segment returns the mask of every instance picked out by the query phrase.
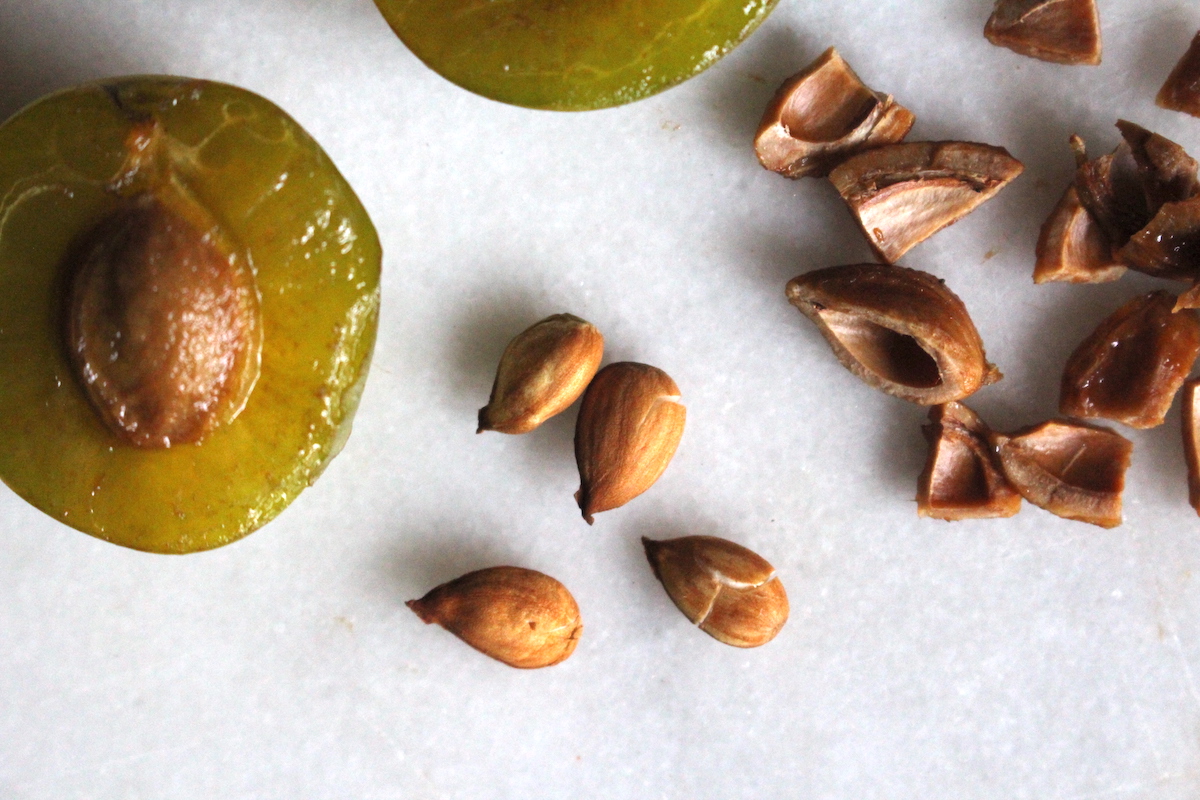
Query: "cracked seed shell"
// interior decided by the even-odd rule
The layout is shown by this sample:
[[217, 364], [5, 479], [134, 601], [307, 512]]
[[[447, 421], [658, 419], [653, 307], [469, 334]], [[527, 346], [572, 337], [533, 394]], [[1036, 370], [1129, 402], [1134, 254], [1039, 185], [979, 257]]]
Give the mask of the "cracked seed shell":
[[551, 666], [564, 660], [574, 652], [582, 631], [578, 605], [566, 587], [554, 578], [533, 570], [510, 566], [498, 566], [472, 572], [436, 587], [419, 599], [407, 601], [406, 605], [426, 624], [438, 624], [480, 652], [513, 667], [527, 669]]
[[1124, 477], [1132, 452], [1132, 443], [1111, 429], [1067, 420], [1052, 420], [1008, 435], [994, 433], [991, 438], [1006, 477], [1026, 500], [1058, 516], [1109, 528], [1121, 525]]
[[998, 192], [1023, 171], [1023, 165], [1002, 148], [984, 144], [952, 141], [904, 143], [882, 146], [855, 155], [830, 172], [829, 178], [855, 217], [876, 254], [886, 263], [894, 263], [911, 248], [965, 216]]
[[645, 552], [655, 575], [679, 610], [702, 630], [725, 644], [746, 648], [763, 645], [775, 637], [787, 621], [789, 606], [785, 590], [772, 565], [751, 550], [725, 539], [709, 536], [689, 536], [658, 541], [643, 537]]
[[1200, 118], [1200, 32], [1198, 32], [1183, 55], [1170, 74], [1156, 97], [1156, 105], [1166, 109], [1182, 112]]
[[1011, 517], [1020, 511], [1021, 496], [1007, 480], [988, 439], [991, 431], [977, 414], [961, 403], [951, 402], [930, 408], [929, 423], [921, 428], [929, 444], [929, 452], [924, 470], [918, 479], [917, 508], [919, 516], [952, 521], [965, 519]]
[[1182, 396], [1182, 431], [1186, 465], [1190, 505], [1200, 514], [1200, 379], [1189, 379], [1184, 385]]
[[1068, 360], [1062, 376], [1059, 409], [1063, 415], [1085, 418], [1101, 417], [1141, 429], [1161, 425], [1176, 395], [1200, 352], [1200, 318], [1191, 310], [1175, 311], [1176, 296], [1164, 291], [1156, 291], [1132, 299], [1108, 317], [1077, 347]]
[[1095, 0], [999, 0], [985, 27], [985, 36], [993, 44], [1039, 60], [1068, 65], [1097, 65], [1101, 63], [1102, 51], [1100, 27]]
[[1076, 186], [1070, 185], [1041, 229], [1035, 251], [1036, 259], [1033, 276], [1034, 282], [1102, 283], [1119, 279], [1126, 271], [1126, 267], [1115, 259], [1108, 236], [1080, 201]]
[[1150, 222], [1131, 237], [1116, 256], [1131, 268], [1152, 276], [1166, 279], [1200, 281], [1200, 196], [1181, 202], [1165, 203]]
[[755, 138], [755, 150], [762, 166], [790, 178], [823, 177], [839, 163], [860, 150], [901, 141], [911, 128], [915, 119], [911, 112], [896, 103], [891, 95], [870, 91], [832, 46], [806, 68], [783, 83], [765, 110]]
[[961, 399], [1003, 376], [986, 358], [982, 341], [962, 301], [939, 278], [919, 270], [876, 264], [857, 264], [819, 269], [790, 280], [785, 291], [790, 302], [815, 323], [843, 365], [867, 384], [906, 400], [923, 405], [935, 405]]

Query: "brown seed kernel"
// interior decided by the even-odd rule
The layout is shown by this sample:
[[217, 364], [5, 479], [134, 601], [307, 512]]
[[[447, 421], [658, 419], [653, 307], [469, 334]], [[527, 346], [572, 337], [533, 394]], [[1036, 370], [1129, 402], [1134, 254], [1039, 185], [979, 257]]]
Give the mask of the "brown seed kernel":
[[1164, 204], [1153, 219], [1142, 229], [1133, 235], [1117, 254], [1118, 258], [1131, 268], [1156, 277], [1181, 280], [1200, 280], [1200, 196], [1181, 202]]
[[1068, 360], [1062, 378], [1059, 411], [1063, 414], [1076, 417], [1100, 417], [1117, 421], [1135, 428], [1149, 428], [1161, 424], [1175, 396], [1200, 352], [1200, 321], [1192, 310], [1173, 311], [1176, 298], [1168, 292], [1157, 291], [1132, 299], [1102, 322], [1096, 330], [1081, 343]]
[[479, 410], [477, 434], [489, 430], [512, 434], [525, 433], [536, 428], [549, 418], [565, 410], [581, 395], [598, 368], [603, 354], [603, 337], [593, 325], [571, 314], [557, 314], [542, 320], [515, 337], [506, 348], [499, 364], [488, 405]]
[[597, 374], [585, 392], [577, 421], [574, 448], [582, 485], [575, 496], [585, 520], [592, 525], [594, 514], [620, 507], [650, 488], [666, 469], [683, 434], [686, 414], [677, 385], [665, 372], [652, 366], [631, 362], [617, 362], [606, 367]]
[[981, 339], [961, 300], [933, 275], [912, 269], [874, 264], [861, 264], [826, 268], [810, 272], [789, 281], [786, 291], [789, 301], [814, 322], [844, 366], [868, 384], [900, 398], [924, 405], [934, 405], [961, 399], [1003, 376], [987, 361]]
[[1156, 102], [1160, 107], [1181, 112], [1200, 117], [1200, 32], [1198, 32], [1185, 53], [1170, 74], [1156, 97]]
[[1020, 54], [1046, 61], [1070, 65], [1098, 65], [1101, 61], [1101, 42], [1099, 21], [1095, 0], [999, 0], [985, 27], [985, 36], [992, 43], [1012, 50]]
[[783, 83], [766, 109], [755, 138], [756, 153], [763, 167], [791, 178], [809, 176], [822, 177], [848, 156], [864, 148], [901, 141], [911, 128], [915, 118], [890, 96], [869, 90], [832, 46], [806, 68]]
[[763, 645], [775, 637], [787, 621], [789, 609], [786, 593], [771, 564], [751, 550], [722, 538], [707, 536], [689, 536], [659, 541], [642, 538], [647, 558], [655, 575], [679, 610], [702, 630], [725, 644], [745, 648]]
[[1023, 165], [1002, 148], [968, 142], [919, 142], [887, 145], [855, 155], [833, 170], [828, 176], [855, 216], [876, 254], [886, 263], [893, 263], [915, 245], [962, 218], [995, 194], [1023, 171]]
[[1182, 432], [1188, 475], [1189, 501], [1193, 508], [1200, 514], [1200, 379], [1191, 379], [1184, 384], [1182, 399]]
[[952, 521], [961, 519], [1011, 517], [1020, 510], [1021, 496], [1007, 481], [988, 440], [990, 430], [973, 411], [961, 403], [953, 402], [930, 408], [928, 425], [923, 426], [923, 432], [930, 445], [929, 455], [924, 469], [918, 480], [918, 516]]
[[139, 193], [99, 226], [84, 247], [73, 278], [67, 316], [68, 347], [76, 372], [98, 414], [113, 432], [135, 446], [154, 448], [199, 441], [214, 428], [234, 418], [244, 406], [260, 372], [261, 328], [258, 293], [247, 255], [227, 246], [214, 221], [196, 219], [205, 213], [169, 191]]
[[1058, 516], [1110, 528], [1122, 524], [1121, 497], [1124, 486], [1124, 477], [1132, 451], [1132, 443], [1110, 429], [1062, 420], [1052, 420], [1010, 435], [993, 434], [992, 439], [1006, 477], [1025, 499]]
[[501, 566], [471, 572], [433, 589], [420, 599], [407, 601], [406, 605], [427, 624], [437, 623], [480, 652], [513, 667], [528, 669], [550, 666], [565, 660], [576, 648], [582, 629], [578, 605], [566, 587], [552, 577], [533, 570], [509, 566]]
[[1057, 281], [1073, 283], [1098, 283], [1116, 280], [1125, 273], [1126, 268], [1114, 258], [1107, 235], [1081, 203], [1076, 189], [1073, 185], [1068, 187], [1058, 204], [1042, 227], [1036, 247], [1036, 261], [1033, 276], [1034, 283]]

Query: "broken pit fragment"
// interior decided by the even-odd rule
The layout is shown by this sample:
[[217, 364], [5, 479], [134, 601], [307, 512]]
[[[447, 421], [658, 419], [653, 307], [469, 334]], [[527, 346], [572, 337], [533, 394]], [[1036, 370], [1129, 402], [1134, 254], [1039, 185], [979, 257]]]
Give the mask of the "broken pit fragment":
[[893, 263], [915, 245], [962, 218], [998, 192], [1023, 171], [1023, 165], [1002, 148], [970, 142], [918, 142], [886, 145], [856, 155], [833, 170], [828, 176], [856, 218], [875, 252], [884, 262]]
[[1063, 414], [1076, 417], [1098, 417], [1117, 421], [1135, 428], [1148, 428], [1162, 424], [1175, 396], [1200, 352], [1200, 319], [1190, 310], [1175, 311], [1176, 296], [1164, 291], [1157, 291], [1132, 299], [1107, 318], [1081, 343], [1068, 360], [1062, 378], [1059, 411]]
[[923, 426], [923, 432], [929, 443], [929, 454], [925, 467], [918, 480], [918, 515], [950, 521], [977, 518], [1011, 517], [1020, 510], [1021, 496], [1006, 479], [988, 439], [991, 432], [981, 418], [965, 405], [956, 401], [930, 408], [928, 425]]
[[1130, 462], [1132, 443], [1111, 429], [1063, 420], [1052, 420], [1010, 435], [993, 434], [992, 440], [1006, 477], [1026, 500], [1058, 516], [1110, 528], [1121, 524], [1124, 475]]
[[866, 383], [902, 399], [926, 406], [962, 399], [1003, 376], [987, 359], [982, 342], [963, 302], [936, 276], [913, 269], [876, 264], [857, 264], [819, 269], [790, 280], [785, 291], [790, 302], [815, 323], [843, 365]]
[[755, 150], [761, 165], [792, 179], [806, 176], [823, 177], [839, 163], [860, 150], [901, 141], [912, 127], [915, 118], [911, 112], [896, 103], [891, 95], [875, 92], [867, 88], [832, 46], [807, 67], [782, 84], [765, 111], [755, 138]]
[[1200, 32], [1198, 32], [1185, 53], [1170, 74], [1156, 97], [1156, 104], [1165, 109], [1178, 111], [1200, 118]]
[[1182, 399], [1182, 431], [1188, 477], [1189, 501], [1193, 508], [1200, 514], [1200, 379], [1192, 379], [1185, 382]]
[[1098, 13], [1095, 0], [999, 0], [985, 27], [985, 36], [993, 44], [1039, 60], [1068, 65], [1098, 65], [1101, 61], [1102, 49]]
[[1042, 226], [1036, 248], [1036, 258], [1033, 279], [1037, 284], [1056, 281], [1074, 283], [1100, 283], [1119, 279], [1127, 269], [1115, 259], [1108, 237], [1093, 217], [1081, 203], [1076, 188], [1072, 184], [1066, 191], [1050, 216]]
[[1164, 204], [1148, 225], [1133, 235], [1117, 254], [1119, 259], [1131, 268], [1156, 277], [1180, 280], [1200, 281], [1200, 196], [1181, 202]]

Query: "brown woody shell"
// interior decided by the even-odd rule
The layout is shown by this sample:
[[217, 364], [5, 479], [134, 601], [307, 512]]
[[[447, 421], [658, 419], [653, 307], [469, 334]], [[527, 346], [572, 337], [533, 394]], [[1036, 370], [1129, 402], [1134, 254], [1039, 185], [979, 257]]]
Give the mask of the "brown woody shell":
[[1166, 109], [1178, 111], [1200, 118], [1200, 32], [1198, 32], [1187, 50], [1173, 69], [1156, 97], [1156, 104]]
[[861, 264], [826, 268], [809, 272], [790, 281], [786, 290], [789, 301], [814, 322], [844, 366], [868, 384], [900, 398], [924, 405], [934, 405], [964, 398], [981, 387], [1001, 379], [1001, 374], [986, 358], [982, 341], [962, 301], [937, 277], [917, 270], [876, 264]]
[[1027, 56], [1050, 62], [1072, 65], [1098, 65], [1101, 61], [1101, 41], [1099, 20], [1095, 0], [999, 0], [985, 27], [985, 36], [990, 42]]
[[1132, 443], [1111, 429], [1063, 420], [1052, 420], [1009, 435], [993, 434], [992, 440], [1006, 477], [1026, 500], [1058, 516], [1110, 528], [1121, 524], [1124, 477], [1132, 452]]
[[822, 177], [845, 158], [861, 150], [902, 140], [911, 128], [915, 119], [911, 112], [896, 103], [891, 96], [869, 90], [832, 46], [808, 66], [782, 84], [765, 111], [755, 138], [755, 150], [761, 165], [793, 179], [807, 176]]
[[1157, 291], [1132, 299], [1107, 318], [1078, 347], [1069, 358], [1062, 377], [1059, 411], [1073, 417], [1099, 417], [1118, 421], [1135, 428], [1149, 428], [1161, 424], [1175, 396], [1200, 352], [1200, 319], [1190, 310], [1174, 311], [1176, 297], [1168, 292]]
[[961, 403], [953, 402], [930, 408], [929, 423], [922, 428], [930, 447], [926, 465], [918, 480], [918, 516], [949, 520], [1006, 517], [1014, 516], [1020, 509], [1021, 497], [1004, 476], [1000, 465], [989, 441], [990, 430], [977, 414]]
[[1022, 172], [1024, 166], [1001, 147], [966, 142], [919, 142], [886, 145], [853, 156], [831, 172], [829, 178], [844, 199], [880, 259], [892, 264], [915, 245], [962, 218], [994, 195]]

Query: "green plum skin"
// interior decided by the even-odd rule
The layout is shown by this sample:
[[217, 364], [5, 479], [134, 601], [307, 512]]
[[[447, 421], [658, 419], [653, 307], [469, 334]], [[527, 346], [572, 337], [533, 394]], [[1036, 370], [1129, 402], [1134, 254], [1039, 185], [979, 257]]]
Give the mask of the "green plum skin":
[[[277, 106], [250, 92], [224, 84], [175, 77], [135, 76], [87, 84], [37, 100], [0, 126], [0, 479], [31, 504], [64, 523], [99, 538], [146, 552], [187, 553], [225, 545], [269, 522], [314, 480], [345, 442], [365, 382], [377, 328], [381, 250], [375, 229], [357, 197], [316, 142]], [[156, 119], [172, 144], [172, 165], [195, 196], [250, 255], [261, 299], [263, 338], [261, 374], [241, 414], [197, 443], [150, 451], [125, 444], [100, 421], [71, 367], [64, 342], [64, 294], [72, 246], [118, 206], [108, 184], [124, 162], [126, 136], [137, 119]]]
[[628, 103], [662, 91], [699, 73], [733, 49], [765, 19], [778, 0], [484, 0], [374, 0], [391, 27], [417, 57], [442, 76], [464, 88], [494, 100], [532, 108], [571, 111], [597, 109]]

